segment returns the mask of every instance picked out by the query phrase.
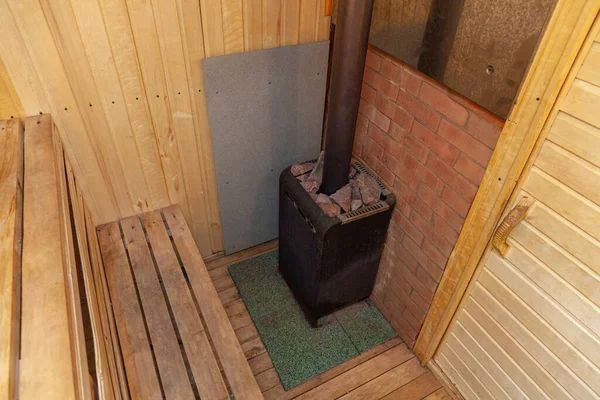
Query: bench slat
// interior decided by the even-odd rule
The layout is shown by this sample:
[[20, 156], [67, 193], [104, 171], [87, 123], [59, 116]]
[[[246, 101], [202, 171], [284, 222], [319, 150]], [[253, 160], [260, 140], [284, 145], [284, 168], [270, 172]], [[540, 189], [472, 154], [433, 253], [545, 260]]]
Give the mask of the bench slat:
[[169, 316], [169, 312], [146, 240], [145, 235], [138, 216], [134, 216], [120, 220], [129, 256], [149, 333], [165, 394], [167, 399], [190, 399], [194, 397], [192, 389], [178, 343], [175, 331]]
[[172, 237], [188, 277], [195, 296], [228, 381], [237, 400], [248, 399], [261, 399], [262, 395], [234, 332], [205, 265], [183, 216], [178, 206], [171, 206], [162, 210], [171, 232]]
[[200, 318], [169, 237], [159, 211], [144, 213], [142, 219], [149, 238], [152, 249], [175, 319], [200, 397], [210, 399], [228, 399], [229, 395], [207, 337]]
[[138, 302], [135, 285], [132, 277], [126, 252], [121, 237], [118, 222], [115, 222], [98, 227], [98, 235], [111, 298], [128, 381], [129, 390], [132, 398], [148, 399], [162, 399], [161, 389], [150, 346], [148, 339], [140, 305]]
[[16, 380], [17, 362], [19, 343], [19, 315], [20, 311], [19, 300], [20, 284], [19, 277], [21, 265], [22, 211], [23, 154], [23, 127], [18, 120], [0, 121], [0, 179], [0, 309], [0, 398], [16, 398]]

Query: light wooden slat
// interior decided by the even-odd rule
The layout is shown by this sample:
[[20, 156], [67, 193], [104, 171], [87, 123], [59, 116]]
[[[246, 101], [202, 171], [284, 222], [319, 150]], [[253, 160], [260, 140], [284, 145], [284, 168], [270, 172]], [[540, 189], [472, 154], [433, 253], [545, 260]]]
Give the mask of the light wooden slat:
[[[99, 220], [113, 220], [119, 215], [115, 211], [117, 207], [117, 201], [110, 183], [109, 174], [104, 163], [96, 158], [99, 151], [97, 146], [90, 136], [90, 131], [82, 118], [79, 107], [71, 90], [67, 76], [63, 68], [63, 63], [54, 43], [43, 12], [38, 2], [28, 1], [1, 0], [0, 5], [0, 15], [5, 16], [14, 15], [15, 32], [19, 31], [25, 45], [29, 52], [33, 66], [43, 86], [45, 97], [49, 99], [49, 108], [61, 131], [63, 142], [68, 145], [70, 158], [79, 175], [87, 177], [84, 193], [88, 193], [92, 207]], [[80, 132], [80, 135], [65, 135], [65, 132]]]
[[428, 372], [404, 386], [384, 397], [382, 400], [390, 400], [394, 399], [401, 400], [415, 400], [420, 399], [439, 389], [441, 386], [431, 372]]
[[600, 87], [591, 84], [581, 80], [576, 79], [573, 83], [561, 109], [565, 112], [598, 128], [600, 128], [600, 116], [597, 111], [600, 106]]
[[243, 0], [243, 13], [244, 35], [244, 47], [246, 52], [254, 51], [262, 49], [263, 32], [262, 31], [263, 26], [262, 19], [262, 0]]
[[166, 180], [163, 171], [155, 133], [147, 102], [136, 100], [144, 96], [144, 89], [135, 45], [125, 3], [121, 0], [98, 0], [102, 14], [88, 15], [89, 24], [87, 29], [100, 31], [104, 28], [111, 47], [104, 47], [99, 57], [110, 57], [104, 60], [110, 70], [112, 61], [118, 77], [118, 85], [111, 86], [114, 92], [104, 93], [106, 107], [110, 113], [127, 111], [121, 116], [128, 119], [134, 135], [136, 148], [140, 154], [141, 163], [149, 193], [149, 208], [159, 208], [170, 204]]
[[511, 241], [511, 248], [507, 255], [506, 259], [559, 304], [579, 320], [584, 325], [597, 335], [600, 333], [600, 309], [578, 291], [578, 288], [568, 284], [567, 282], [537, 259], [529, 252], [519, 244]]
[[165, 228], [160, 211], [145, 213], [142, 217], [146, 231], [152, 247], [152, 251], [168, 298], [196, 385], [201, 398], [207, 398], [224, 399], [228, 398], [226, 387], [219, 371], [219, 367], [213, 354], [200, 317], [197, 311], [193, 299], [181, 270], [177, 256], [171, 245], [170, 239]]
[[217, 276], [213, 276], [214, 270], [223, 268], [220, 272], [224, 271], [226, 276], [230, 276], [227, 270], [228, 266], [249, 258], [252, 258], [278, 249], [278, 239], [273, 240], [233, 254], [217, 258], [206, 263], [207, 268], [211, 274], [213, 281]]
[[[557, 331], [563, 335], [571, 344], [598, 366], [600, 366], [600, 352], [598, 352], [599, 342], [598, 338], [582, 327], [580, 323], [563, 309], [554, 302], [536, 286], [526, 278], [506, 261], [494, 255], [487, 262], [486, 267], [529, 306], [535, 311], [550, 325]], [[489, 289], [490, 278], [483, 273], [480, 279], [484, 286]]]
[[204, 45], [207, 57], [212, 57], [226, 54], [226, 39], [231, 37], [230, 29], [235, 29], [230, 27], [228, 21], [225, 17], [225, 11], [230, 9], [231, 0], [214, 1], [210, 0], [198, 0], [202, 11], [202, 22]]
[[594, 380], [586, 382], [589, 387], [562, 361], [531, 332], [514, 316], [509, 312], [488, 292], [480, 286], [473, 292], [473, 299], [469, 299], [465, 307], [472, 316], [483, 315], [486, 311], [500, 325], [522, 346], [561, 384], [577, 397], [582, 398], [592, 398], [597, 395], [590, 388], [594, 389], [598, 392], [598, 381]]
[[445, 388], [441, 388], [429, 395], [423, 398], [423, 400], [451, 400], [452, 398]]
[[282, 0], [281, 10], [282, 14], [281, 21], [281, 45], [286, 46], [295, 45], [299, 43], [300, 8], [301, 1], [295, 0]]
[[103, 2], [109, 2], [110, 6], [119, 8], [118, 13], [129, 16], [130, 25], [135, 44], [145, 92], [128, 101], [143, 101], [147, 103], [151, 115], [170, 201], [173, 204], [179, 204], [187, 215], [191, 215], [190, 205], [188, 200], [179, 148], [174, 133], [174, 128], [169, 102], [164, 98], [167, 91], [167, 85], [164, 70], [162, 65], [161, 50], [154, 18], [154, 12], [151, 2], [143, 2], [127, 0], [126, 4], [121, 0], [99, 0]]
[[[72, 229], [72, 222], [71, 207], [67, 185], [67, 181], [63, 148], [53, 123], [51, 126], [54, 143], [55, 166], [58, 180], [59, 209], [61, 221], [61, 240], [63, 244], [63, 261], [65, 270], [66, 284], [65, 288], [67, 297], [72, 346], [74, 353], [74, 362], [76, 370], [76, 382], [80, 398], [91, 398], [91, 393], [89, 381], [89, 371], [81, 306], [81, 299], [75, 250], [75, 236]], [[38, 120], [38, 116], [31, 119]]]
[[127, 384], [122, 356], [117, 335], [117, 330], [115, 322], [107, 283], [99, 247], [96, 230], [90, 213], [86, 204], [85, 211], [85, 215], [88, 245], [90, 251], [91, 263], [97, 295], [99, 300], [98, 304], [101, 318], [109, 362], [111, 363], [111, 373], [116, 376], [113, 380], [115, 392], [115, 396], [127, 400], [129, 399], [129, 390]]
[[194, 124], [196, 128], [197, 146], [201, 170], [201, 181], [206, 223], [205, 230], [195, 232], [196, 242], [208, 242], [211, 250], [203, 252], [203, 257], [223, 252], [223, 244], [216, 178], [208, 113], [207, 97], [205, 95], [204, 73], [202, 67], [202, 61], [205, 56], [205, 49], [203, 41], [198, 39], [203, 35], [202, 30], [201, 11], [197, 0], [178, 0], [181, 34], [184, 46], [184, 54], [187, 65], [190, 99], [193, 112]]
[[501, 346], [490, 336], [488, 332], [475, 321], [471, 315], [463, 311], [461, 315], [460, 323], [464, 328], [498, 364], [517, 384], [529, 398], [544, 399], [550, 399], [544, 392], [520, 366], [517, 361], [511, 358], [508, 354], [503, 351]]
[[600, 224], [596, 223], [600, 220], [600, 207], [562, 184], [557, 180], [546, 174], [534, 166], [530, 172], [529, 176], [523, 187], [525, 191], [557, 212], [598, 240], [600, 240]]
[[98, 235], [114, 312], [120, 345], [123, 356], [129, 390], [132, 398], [155, 399], [162, 399], [162, 393], [148, 338], [141, 308], [138, 302], [136, 291], [127, 256], [122, 240], [118, 223], [115, 222], [98, 227]]
[[558, 115], [548, 135], [548, 139], [600, 168], [600, 154], [594, 150], [600, 147], [600, 129], [562, 112]]
[[0, 328], [0, 398], [16, 398], [17, 392], [17, 367], [19, 350], [20, 308], [20, 292], [21, 258], [23, 203], [23, 127], [18, 119], [6, 121], [0, 121], [0, 146], [3, 150], [0, 154], [0, 267]]
[[313, 399], [336, 398], [347, 393], [352, 390], [414, 357], [405, 344], [401, 344], [341, 374], [321, 385], [299, 396], [298, 399], [304, 400]]
[[253, 373], [255, 376], [261, 373], [274, 367], [270, 357], [268, 353], [263, 354], [255, 357], [249, 360], [249, 364]]
[[600, 275], [600, 243], [576, 226], [546, 206], [538, 202], [528, 215], [526, 220], [543, 233], [571, 254], [576, 257]]
[[193, 397], [193, 393], [186, 369], [183, 357], [180, 351], [176, 334], [169, 315], [169, 310], [165, 300], [150, 251], [147, 245], [146, 238], [138, 216], [133, 216], [120, 221], [125, 243], [133, 272], [150, 339], [164, 390], [167, 399], [185, 399]]
[[266, 349], [262, 340], [259, 336], [247, 341], [240, 346], [242, 350], [246, 359], [250, 359], [257, 356], [265, 353]]
[[600, 276], [587, 266], [576, 259], [528, 223], [525, 222], [518, 225], [511, 235], [511, 240], [515, 240], [529, 251], [538, 259], [557, 274], [589, 299], [600, 308], [600, 293], [594, 289], [600, 287]]
[[87, 303], [90, 317], [90, 327], [92, 331], [94, 346], [95, 362], [95, 366], [98, 388], [98, 397], [101, 399], [107, 399], [120, 398], [120, 395], [115, 396], [113, 385], [119, 385], [116, 379], [116, 367], [113, 361], [110, 365], [107, 353], [107, 347], [100, 318], [98, 302], [90, 260], [91, 260], [87, 241], [87, 233], [85, 225], [85, 219], [83, 199], [76, 186], [71, 166], [67, 160], [65, 160], [70, 200], [73, 213], [73, 219], [76, 230], [77, 245], [79, 250], [85, 293]]
[[52, 136], [52, 123], [49, 115], [29, 118], [25, 121], [26, 138], [25, 143], [24, 191], [23, 200], [24, 215], [23, 220], [21, 337], [19, 389], [19, 398], [24, 399], [55, 398], [60, 399], [76, 399], [79, 395], [77, 385], [77, 368], [75, 364], [75, 349], [71, 345], [71, 325], [67, 292], [67, 277], [63, 257], [64, 248], [60, 207], [57, 169], [55, 168], [54, 147]]
[[535, 165], [542, 170], [596, 204], [600, 206], [600, 169], [556, 145], [551, 142], [546, 142], [543, 146], [536, 160]]
[[273, 368], [256, 375], [256, 380], [259, 387], [262, 392], [266, 391], [276, 386], [280, 381], [279, 377], [275, 369]]
[[[478, 362], [470, 352], [467, 346], [459, 340], [456, 335], [452, 334], [447, 338], [448, 352], [444, 348], [444, 353], [457, 369], [462, 369], [461, 374], [466, 381], [468, 381], [471, 388], [478, 386], [477, 383], [470, 384], [473, 381], [477, 381], [479, 385], [483, 387], [478, 389], [479, 393], [486, 393], [496, 399], [511, 399], [501, 386], [488, 371], [484, 369], [482, 365]], [[453, 356], [456, 360], [451, 360]]]
[[578, 78], [583, 80], [596, 86], [600, 86], [600, 72], [598, 68], [600, 64], [600, 43], [596, 42], [593, 43], [585, 60], [578, 74]]
[[316, 41], [317, 29], [317, 20], [319, 0], [301, 0], [300, 9], [299, 36], [299, 44], [309, 43]]
[[511, 398], [526, 398], [525, 393], [516, 384], [498, 364], [492, 357], [464, 328], [461, 324], [455, 324], [455, 328], [452, 333], [463, 346], [467, 348], [469, 352], [479, 365], [483, 366], [493, 378]]
[[[590, 386], [598, 390], [600, 373], [600, 369], [578, 350], [538, 314], [510, 291], [500, 280], [485, 270], [481, 275], [480, 284], [475, 285], [473, 292], [476, 299], [481, 305], [486, 306], [490, 305], [490, 297], [481, 292], [483, 288], [502, 304], [521, 324], [531, 332], [549, 349]], [[497, 310], [490, 307], [491, 312]]]
[[207, 209], [203, 206], [206, 202], [203, 196], [203, 179], [198, 151], [198, 147], [192, 100], [188, 89], [190, 84], [187, 71], [184, 50], [184, 43], [185, 39], [181, 34], [178, 5], [170, 0], [152, 0], [158, 37], [166, 80], [166, 93], [157, 93], [158, 97], [165, 96], [170, 107], [173, 123], [183, 174], [183, 180], [190, 205], [190, 214], [186, 215], [189, 225], [194, 233], [195, 242], [203, 255], [211, 255], [211, 242], [204, 239], [209, 235]]
[[[223, 26], [224, 46], [224, 54], [234, 54], [244, 52], [244, 25], [242, 0], [222, 0], [222, 17], [224, 22]], [[207, 48], [207, 56], [209, 57], [217, 54], [209, 53]]]
[[453, 365], [447, 360], [443, 353], [441, 353], [436, 356], [436, 360], [439, 365], [451, 378], [453, 383], [457, 388], [460, 392], [461, 396], [465, 399], [469, 400], [473, 399], [477, 399], [476, 395], [470, 387], [464, 380], [460, 374], [455, 370]]
[[188, 276], [190, 284], [195, 296], [228, 381], [231, 386], [235, 396], [239, 399], [254, 399], [262, 396], [237, 340], [234, 331], [231, 327], [224, 309], [218, 300], [218, 296], [197, 247], [194, 242], [181, 212], [176, 205], [163, 209], [164, 216], [171, 231], [173, 240], [176, 246], [182, 262]]
[[[136, 211], [135, 204], [138, 198], [147, 198], [146, 191], [142, 192], [128, 191], [128, 184], [135, 184], [133, 177], [128, 174], [141, 175], [141, 170], [139, 162], [135, 162], [136, 155], [127, 159], [118, 147], [125, 146], [123, 138], [119, 136], [109, 116], [103, 108], [95, 77], [89, 62], [83, 42], [72, 8], [66, 0], [45, 0], [40, 2], [52, 38], [62, 62], [65, 66], [65, 71], [80, 113], [95, 145], [95, 155], [96, 159], [103, 161], [110, 178], [109, 182], [115, 195], [117, 209], [121, 215], [128, 215]], [[70, 131], [61, 130], [62, 135]], [[134, 188], [141, 189], [135, 185]]]
[[258, 332], [255, 327], [252, 323], [252, 325], [248, 325], [244, 327], [236, 329], [235, 332], [237, 338], [239, 343], [242, 344], [253, 339], [258, 336]]
[[444, 356], [456, 371], [475, 394], [477, 399], [493, 399], [494, 397], [485, 385], [480, 381], [481, 375], [476, 376], [465, 364], [449, 344], [449, 345], [444, 348], [443, 353]]
[[428, 371], [420, 365], [418, 359], [415, 357], [407, 361], [374, 379], [355, 389], [339, 399], [348, 400], [352, 399], [359, 400], [368, 399], [377, 400], [424, 374]]
[[14, 88], [10, 77], [7, 72], [3, 61], [0, 58], [0, 120], [23, 117], [24, 112], [21, 103]]
[[329, 40], [330, 36], [330, 26], [331, 20], [330, 16], [325, 13], [327, 13], [326, 8], [330, 0], [319, 0], [317, 7], [316, 20], [316, 41], [324, 41]]
[[281, 9], [281, 1], [274, 1], [264, 0], [262, 7], [262, 48], [267, 49], [280, 47], [281, 39], [281, 27], [282, 23], [281, 18], [282, 14]]

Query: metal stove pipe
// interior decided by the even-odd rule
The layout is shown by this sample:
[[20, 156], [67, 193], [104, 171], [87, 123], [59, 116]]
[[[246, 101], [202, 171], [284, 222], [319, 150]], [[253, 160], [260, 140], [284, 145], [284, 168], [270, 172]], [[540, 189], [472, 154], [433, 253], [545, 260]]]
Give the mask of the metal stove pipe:
[[370, 29], [373, 6], [373, 0], [339, 0], [337, 23], [335, 34], [331, 76], [324, 162], [323, 182], [320, 191], [330, 195], [347, 184], [350, 167], [358, 111]]

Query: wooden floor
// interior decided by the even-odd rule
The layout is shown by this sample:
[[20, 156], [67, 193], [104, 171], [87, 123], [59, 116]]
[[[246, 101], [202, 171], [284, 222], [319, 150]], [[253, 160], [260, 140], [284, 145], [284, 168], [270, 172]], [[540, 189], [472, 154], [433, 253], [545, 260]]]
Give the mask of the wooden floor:
[[267, 400], [314, 399], [324, 400], [333, 399], [400, 399], [404, 400], [419, 399], [450, 399], [451, 397], [428, 369], [421, 367], [415, 356], [398, 337], [377, 346], [358, 356], [285, 392], [263, 343], [228, 272], [228, 265], [277, 249], [278, 241], [273, 241], [242, 252], [208, 262], [207, 268], [233, 328], [263, 395]]

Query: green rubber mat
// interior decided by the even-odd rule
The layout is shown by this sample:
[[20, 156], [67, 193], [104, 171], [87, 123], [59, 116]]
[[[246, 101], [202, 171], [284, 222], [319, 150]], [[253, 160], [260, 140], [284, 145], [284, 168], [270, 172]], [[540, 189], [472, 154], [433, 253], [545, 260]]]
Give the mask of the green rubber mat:
[[252, 318], [262, 339], [285, 389], [287, 390], [383, 342], [396, 336], [395, 331], [375, 307], [364, 301], [345, 308], [327, 317], [322, 327], [312, 328], [306, 320], [301, 309], [278, 270], [278, 252], [274, 251], [230, 266], [229, 271]]

